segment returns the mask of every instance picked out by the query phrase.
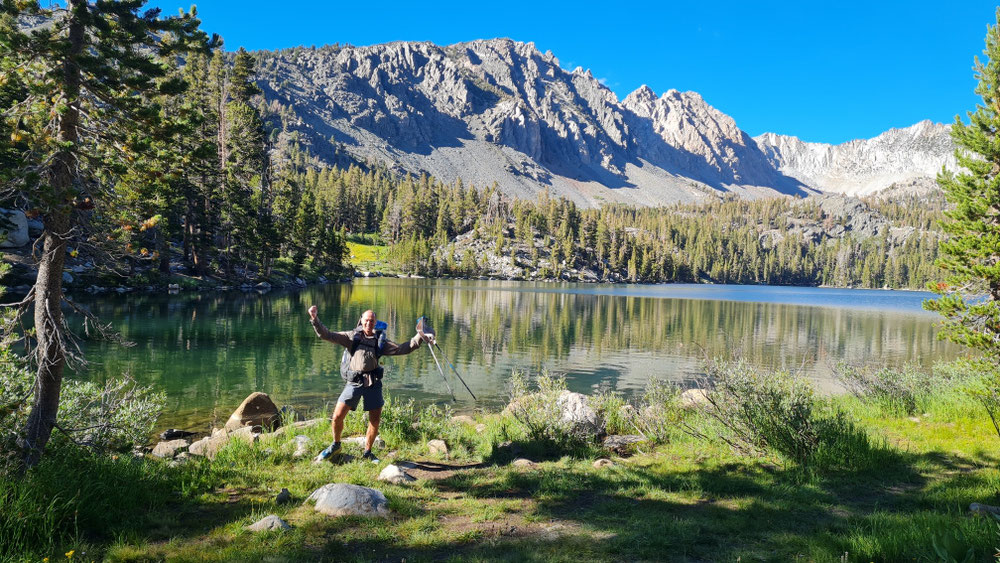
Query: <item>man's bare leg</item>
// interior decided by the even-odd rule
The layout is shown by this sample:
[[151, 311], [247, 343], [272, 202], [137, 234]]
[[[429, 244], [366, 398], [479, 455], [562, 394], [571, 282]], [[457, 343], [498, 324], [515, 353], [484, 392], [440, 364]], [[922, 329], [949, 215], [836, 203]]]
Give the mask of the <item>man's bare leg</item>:
[[352, 409], [346, 404], [342, 402], [338, 402], [332, 418], [332, 430], [334, 442], [340, 442], [347, 415]]
[[382, 407], [368, 411], [369, 415], [369, 423], [366, 435], [366, 445], [365, 450], [369, 451], [373, 448], [374, 441], [378, 433], [382, 411]]

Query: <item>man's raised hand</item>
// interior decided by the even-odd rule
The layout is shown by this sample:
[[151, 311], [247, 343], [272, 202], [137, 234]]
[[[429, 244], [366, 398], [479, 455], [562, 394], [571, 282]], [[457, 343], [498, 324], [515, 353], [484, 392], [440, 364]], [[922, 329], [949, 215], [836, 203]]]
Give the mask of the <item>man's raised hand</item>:
[[313, 305], [308, 309], [308, 311], [311, 320], [316, 320], [317, 318], [318, 309], [317, 306]]

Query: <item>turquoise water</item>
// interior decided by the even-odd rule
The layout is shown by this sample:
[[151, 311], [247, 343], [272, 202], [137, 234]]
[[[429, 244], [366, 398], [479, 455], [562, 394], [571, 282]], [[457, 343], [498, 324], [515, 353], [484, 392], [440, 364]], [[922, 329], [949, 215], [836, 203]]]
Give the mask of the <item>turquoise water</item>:
[[[504, 404], [507, 381], [512, 370], [545, 370], [566, 375], [570, 388], [577, 391], [616, 390], [628, 395], [640, 393], [651, 376], [682, 382], [698, 378], [706, 358], [737, 355], [761, 367], [796, 371], [815, 380], [819, 388], [834, 388], [833, 373], [837, 362], [931, 365], [935, 360], [957, 357], [961, 349], [935, 339], [935, 315], [921, 311], [920, 302], [934, 295], [921, 292], [754, 286], [670, 285], [597, 285], [593, 284], [377, 278], [296, 290], [259, 293], [229, 292], [110, 296], [83, 300], [103, 321], [112, 323], [135, 347], [123, 348], [105, 343], [88, 343], [86, 352], [91, 363], [83, 377], [99, 380], [126, 372], [167, 392], [168, 406], [160, 425], [201, 429], [224, 420], [251, 391], [267, 391], [277, 403], [312, 409], [336, 400], [342, 385], [339, 375], [340, 348], [316, 338], [308, 322], [307, 307], [318, 305], [320, 318], [332, 331], [352, 328], [364, 310], [372, 307], [389, 325], [389, 338], [401, 342], [413, 335], [416, 318], [426, 314], [437, 331], [440, 345], [481, 401], [475, 402], [447, 369], [460, 411]], [[392, 395], [424, 402], [451, 402], [450, 394], [426, 347], [408, 356], [386, 358], [386, 387]]]

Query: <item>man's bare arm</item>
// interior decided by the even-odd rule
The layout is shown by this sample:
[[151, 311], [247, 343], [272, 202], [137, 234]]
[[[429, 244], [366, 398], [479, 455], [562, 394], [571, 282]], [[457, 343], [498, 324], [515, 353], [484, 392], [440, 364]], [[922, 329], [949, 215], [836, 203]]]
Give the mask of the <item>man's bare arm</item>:
[[317, 309], [315, 305], [309, 307], [310, 321], [318, 337], [324, 340], [338, 344], [345, 347], [350, 347], [352, 339], [350, 331], [346, 332], [334, 332], [327, 329], [318, 318]]

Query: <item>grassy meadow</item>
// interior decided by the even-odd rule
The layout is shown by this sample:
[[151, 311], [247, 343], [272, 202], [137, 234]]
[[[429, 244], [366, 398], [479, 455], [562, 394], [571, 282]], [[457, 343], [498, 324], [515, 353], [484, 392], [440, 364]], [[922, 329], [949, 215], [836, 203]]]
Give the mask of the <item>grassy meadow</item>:
[[[311, 437], [313, 454], [330, 441], [328, 421], [253, 443], [232, 440], [212, 462], [195, 456], [179, 464], [146, 457], [96, 455], [64, 446], [55, 450], [23, 481], [4, 481], [0, 504], [0, 555], [11, 561], [107, 560], [112, 561], [582, 561], [992, 561], [1000, 540], [996, 519], [969, 514], [969, 503], [1000, 504], [996, 432], [985, 410], [953, 380], [945, 380], [899, 402], [892, 393], [868, 392], [825, 399], [800, 386], [779, 397], [772, 392], [793, 381], [755, 372], [752, 377], [726, 383], [747, 396], [735, 408], [775, 401], [745, 420], [757, 429], [748, 442], [735, 438], [745, 427], [726, 420], [726, 384], [715, 387], [715, 403], [684, 408], [676, 391], [657, 385], [635, 406], [608, 392], [591, 398], [612, 433], [641, 432], [649, 438], [626, 457], [610, 454], [593, 441], [569, 435], [547, 409], [561, 382], [554, 377], [521, 387], [521, 410], [475, 414], [475, 423], [454, 419], [448, 409], [389, 401], [384, 416], [382, 462], [312, 463], [310, 457], [293, 458], [295, 433]], [[391, 518], [332, 518], [315, 512], [305, 498], [321, 485], [340, 482], [371, 486], [387, 495]], [[376, 479], [383, 466], [398, 460], [418, 461], [414, 484], [391, 486]], [[292, 526], [291, 531], [252, 533], [243, 528], [268, 514], [277, 514]], [[447, 456], [428, 454], [427, 439], [443, 438], [450, 448]], [[366, 419], [352, 412], [345, 435], [361, 434]], [[294, 502], [278, 506], [274, 497], [286, 487]], [[789, 424], [773, 427], [759, 417], [777, 414]], [[510, 463], [519, 456], [537, 462], [525, 468]], [[796, 436], [805, 437], [806, 451], [791, 446]], [[597, 469], [595, 459], [609, 457], [614, 464]], [[358, 456], [361, 449], [348, 445], [345, 453]]]

